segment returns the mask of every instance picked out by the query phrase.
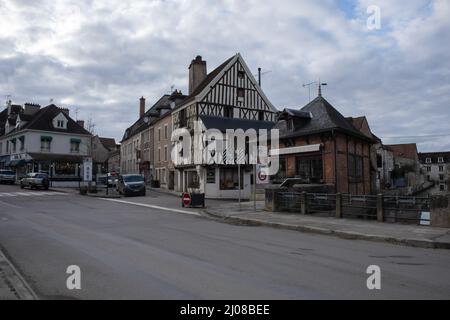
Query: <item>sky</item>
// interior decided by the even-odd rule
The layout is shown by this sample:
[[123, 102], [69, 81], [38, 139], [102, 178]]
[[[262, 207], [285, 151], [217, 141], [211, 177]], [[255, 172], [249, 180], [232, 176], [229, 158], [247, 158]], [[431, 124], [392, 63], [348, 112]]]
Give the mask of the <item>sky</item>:
[[[262, 88], [277, 109], [302, 107], [309, 102], [309, 91], [305, 84], [320, 80], [328, 84], [323, 90], [323, 96], [345, 116], [366, 116], [373, 132], [387, 144], [418, 142], [419, 151], [450, 151], [450, 0], [325, 0], [321, 1], [283, 0], [210, 0], [110, 1], [0, 0], [0, 105], [10, 96], [14, 104], [30, 102], [48, 105], [51, 99], [57, 105], [70, 108], [72, 117], [94, 121], [96, 134], [121, 140], [124, 130], [138, 119], [140, 96], [146, 97], [148, 108], [173, 87], [187, 93], [189, 63], [195, 56], [200, 55], [208, 62], [208, 72], [239, 51], [255, 75], [259, 66], [263, 69]], [[317, 86], [311, 85], [311, 97], [317, 96]], [[380, 20], [373, 20], [374, 12], [379, 12]], [[373, 21], [380, 21], [374, 29]]]

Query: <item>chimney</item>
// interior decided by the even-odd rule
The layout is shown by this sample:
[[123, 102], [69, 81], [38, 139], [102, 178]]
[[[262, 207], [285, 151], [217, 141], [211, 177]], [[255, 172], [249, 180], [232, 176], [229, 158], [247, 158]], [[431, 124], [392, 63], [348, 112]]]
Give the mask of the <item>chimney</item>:
[[77, 122], [76, 120], [77, 124], [83, 128], [86, 128], [84, 127], [85, 121], [83, 120], [77, 120]]
[[191, 63], [189, 67], [189, 95], [193, 93], [194, 91], [202, 81], [206, 78], [207, 74], [207, 66], [206, 61], [203, 61], [201, 56], [197, 56]]
[[144, 116], [145, 112], [145, 99], [146, 98], [142, 97], [140, 99], [140, 111], [139, 115], [141, 119]]
[[37, 104], [29, 103], [25, 103], [24, 106], [24, 114], [27, 115], [33, 115], [37, 112], [39, 111], [41, 106]]

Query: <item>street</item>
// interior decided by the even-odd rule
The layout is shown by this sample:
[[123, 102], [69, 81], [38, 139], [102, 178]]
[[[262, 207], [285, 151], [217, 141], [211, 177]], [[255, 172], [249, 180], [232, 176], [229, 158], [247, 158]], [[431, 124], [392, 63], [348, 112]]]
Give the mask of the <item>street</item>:
[[[344, 239], [270, 228], [229, 225], [206, 217], [199, 209], [181, 208], [180, 199], [163, 193], [149, 192], [146, 198], [99, 199], [76, 194], [22, 190], [17, 186], [0, 185], [0, 246], [41, 299], [417, 299], [448, 299], [450, 295], [450, 251], [404, 247], [382, 243]], [[81, 268], [81, 290], [70, 290], [66, 288], [67, 266], [76, 265]], [[378, 265], [381, 269], [381, 290], [368, 290], [366, 269], [371, 265]], [[210, 206], [224, 202], [216, 200], [206, 202]]]

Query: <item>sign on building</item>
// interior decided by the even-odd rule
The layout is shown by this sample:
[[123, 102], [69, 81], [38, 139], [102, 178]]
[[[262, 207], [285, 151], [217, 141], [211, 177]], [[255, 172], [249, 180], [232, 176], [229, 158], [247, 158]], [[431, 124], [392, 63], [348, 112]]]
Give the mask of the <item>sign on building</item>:
[[84, 158], [83, 161], [83, 181], [87, 182], [91, 182], [92, 180], [92, 158]]

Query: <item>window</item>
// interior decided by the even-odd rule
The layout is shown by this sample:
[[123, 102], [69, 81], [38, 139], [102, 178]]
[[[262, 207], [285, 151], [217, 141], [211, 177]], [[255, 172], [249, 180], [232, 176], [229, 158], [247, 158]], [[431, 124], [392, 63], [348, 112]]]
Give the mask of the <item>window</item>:
[[187, 122], [186, 109], [182, 109], [178, 114], [179, 118], [179, 127], [185, 127], [187, 124]]
[[265, 119], [264, 115], [265, 117], [265, 115], [264, 111], [259, 111], [258, 114], [258, 120], [260, 121], [264, 121]]
[[289, 120], [287, 120], [287, 130], [290, 131], [294, 131], [294, 129], [293, 120], [291, 119]]
[[275, 184], [284, 182], [284, 181], [287, 177], [287, 172], [286, 159], [284, 158], [280, 158], [279, 161], [279, 169], [276, 175], [272, 177], [272, 180]]
[[164, 160], [167, 161], [168, 159], [168, 148], [166, 145], [164, 148]]
[[161, 161], [161, 150], [162, 149], [158, 148], [158, 161]]
[[363, 178], [363, 157], [356, 155], [352, 155], [351, 153], [348, 157], [348, 175], [351, 183], [352, 182], [360, 182]]
[[431, 172], [432, 170], [433, 169], [429, 166], [426, 167], [427, 172]]
[[208, 168], [207, 171], [207, 183], [210, 184], [215, 184], [216, 182], [216, 173], [215, 168]]
[[21, 136], [19, 139], [20, 143], [20, 151], [24, 151], [25, 147], [25, 136]]
[[78, 153], [80, 150], [80, 146], [81, 140], [79, 139], [71, 139], [70, 144], [70, 152], [73, 153]]
[[57, 127], [60, 128], [64, 128], [65, 127], [64, 122], [63, 120], [58, 120], [57, 123]]
[[238, 88], [237, 91], [237, 95], [238, 101], [243, 101], [245, 96], [245, 89], [241, 88]]
[[426, 158], [426, 163], [428, 164], [432, 163], [431, 158]]
[[[221, 168], [220, 171], [220, 190], [239, 190], [238, 170], [237, 168]], [[242, 172], [245, 170], [241, 170], [240, 181], [241, 189], [243, 189], [243, 177], [244, 173]]]
[[238, 71], [237, 73], [238, 79], [239, 79], [241, 80], [245, 78], [245, 72], [243, 71]]
[[445, 191], [445, 185], [441, 184], [440, 187], [440, 191]]
[[44, 152], [49, 152], [51, 149], [51, 145], [52, 137], [44, 136], [42, 136], [41, 139], [41, 151]]
[[165, 125], [164, 130], [164, 139], [167, 139], [168, 137], [168, 125]]
[[158, 141], [161, 141], [161, 128], [158, 128]]
[[444, 170], [444, 166], [439, 166], [439, 172], [443, 172]]
[[233, 118], [233, 116], [234, 108], [231, 106], [225, 106], [224, 109], [224, 117], [229, 118]]
[[383, 166], [382, 156], [379, 154], [377, 154], [377, 168], [382, 168]]
[[444, 161], [443, 157], [439, 157], [438, 159], [438, 163], [444, 163]]
[[439, 178], [440, 181], [444, 181], [444, 176], [445, 175], [441, 174], [440, 173]]
[[310, 182], [320, 182], [323, 178], [323, 172], [322, 157], [313, 157], [309, 158], [301, 157], [296, 158], [296, 173], [297, 177], [307, 180]]

